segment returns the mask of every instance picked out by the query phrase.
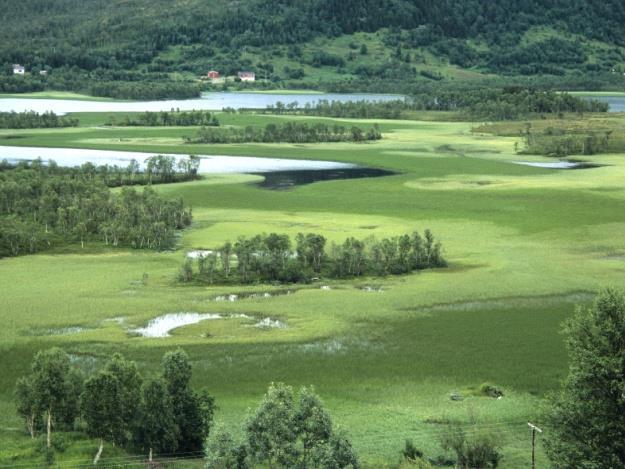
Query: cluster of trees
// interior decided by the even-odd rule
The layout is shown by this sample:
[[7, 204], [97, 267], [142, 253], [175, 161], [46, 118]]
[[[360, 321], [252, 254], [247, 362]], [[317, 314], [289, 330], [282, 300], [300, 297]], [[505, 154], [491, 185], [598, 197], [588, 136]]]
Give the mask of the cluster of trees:
[[202, 89], [198, 84], [190, 82], [177, 82], [173, 81], [163, 82], [148, 81], [149, 79], [137, 82], [109, 81], [100, 81], [92, 82], [86, 89], [81, 87], [77, 91], [85, 91], [90, 95], [102, 97], [108, 97], [116, 99], [133, 100], [185, 99], [200, 97]]
[[[610, 142], [613, 131], [581, 133], [576, 133], [568, 132], [564, 129], [553, 128], [549, 128], [540, 133], [531, 131], [531, 127], [528, 123], [524, 132], [525, 146], [522, 153], [537, 154], [555, 157], [565, 157], [571, 155], [592, 155], [610, 152]], [[619, 147], [619, 152], [623, 149]]]
[[569, 94], [550, 91], [541, 91], [518, 87], [511, 87], [502, 89], [490, 89], [484, 88], [468, 90], [449, 91], [441, 90], [437, 93], [430, 93], [420, 94], [413, 97], [415, 109], [451, 111], [464, 111], [472, 118], [488, 120], [514, 120], [532, 115], [549, 114], [601, 112], [608, 112], [608, 103], [576, 97]]
[[28, 432], [33, 439], [40, 433], [46, 433], [46, 446], [49, 452], [53, 451], [53, 431], [81, 429], [88, 435], [99, 440], [99, 448], [94, 460], [95, 465], [101, 456], [105, 442], [143, 452], [152, 461], [153, 454], [200, 454], [210, 430], [215, 406], [213, 398], [204, 390], [197, 392], [190, 387], [192, 371], [188, 355], [182, 350], [165, 353], [162, 362], [162, 370], [160, 376], [144, 380], [135, 363], [115, 353], [101, 369], [87, 376], [72, 361], [69, 355], [58, 347], [38, 352], [33, 361], [30, 374], [19, 379], [16, 384], [15, 393], [17, 414], [23, 418]]
[[89, 164], [74, 168], [62, 168], [53, 163], [45, 165], [40, 161], [19, 163], [16, 167], [5, 162], [0, 164], [0, 257], [32, 253], [49, 248], [54, 243], [80, 242], [84, 248], [84, 241], [97, 240], [109, 245], [151, 249], [161, 249], [172, 245], [175, 231], [191, 225], [191, 211], [186, 209], [181, 199], [166, 200], [149, 187], [140, 192], [126, 186], [118, 193], [113, 193], [106, 184], [116, 180], [122, 172], [130, 178], [167, 182], [171, 176], [169, 168], [167, 156], [148, 163], [148, 169], [145, 175], [138, 176], [138, 165], [134, 167], [137, 173], [128, 173], [118, 168], [99, 167]]
[[417, 232], [396, 237], [379, 240], [372, 237], [365, 240], [349, 238], [340, 244], [333, 243], [326, 252], [327, 239], [318, 233], [297, 234], [294, 248], [290, 236], [281, 234], [258, 235], [250, 238], [240, 237], [234, 244], [230, 242], [197, 258], [196, 271], [190, 258], [186, 260], [179, 273], [180, 280], [186, 282], [194, 280], [210, 283], [226, 282], [239, 283], [266, 282], [308, 282], [314, 278], [347, 278], [368, 275], [399, 275], [425, 269], [446, 266], [441, 243], [435, 240], [431, 230], [425, 230], [423, 237]]
[[474, 119], [497, 120], [513, 120], [534, 115], [547, 114], [602, 112], [608, 112], [608, 103], [582, 98], [563, 93], [518, 87], [496, 88], [473, 88], [453, 90], [446, 86], [437, 86], [424, 91], [419, 90], [407, 99], [375, 102], [359, 101], [342, 102], [321, 100], [313, 105], [309, 103], [301, 107], [296, 101], [286, 104], [279, 102], [264, 109], [263, 112], [270, 114], [294, 114], [329, 117], [399, 119], [403, 118], [408, 111], [459, 111]]
[[312, 387], [303, 387], [296, 397], [292, 388], [281, 383], [277, 383], [270, 386], [259, 407], [250, 415], [245, 424], [243, 441], [239, 442], [226, 430], [218, 430], [211, 433], [206, 449], [207, 469], [246, 469], [252, 467], [275, 467], [279, 468], [310, 467], [345, 469], [357, 469], [360, 464], [349, 440], [341, 430], [337, 431], [328, 412], [323, 403]]
[[40, 114], [33, 111], [27, 112], [0, 112], [0, 128], [9, 129], [46, 128], [71, 127], [76, 127], [79, 123], [78, 119], [61, 116], [58, 116], [51, 111]]
[[372, 102], [363, 100], [342, 102], [336, 101], [321, 100], [314, 104], [306, 103], [302, 108], [296, 101], [286, 104], [278, 102], [274, 105], [267, 106], [263, 111], [264, 113], [281, 115], [284, 114], [296, 114], [312, 116], [317, 116], [341, 118], [364, 118], [397, 119], [401, 118], [402, 111], [413, 109], [408, 101], [399, 99], [391, 101], [382, 101]]
[[118, 121], [112, 115], [106, 125], [113, 126], [203, 126], [218, 127], [220, 124], [215, 114], [208, 111], [197, 111], [170, 112], [165, 111], [159, 112], [151, 112], [147, 111], [135, 117], [126, 116], [124, 120]]
[[316, 123], [312, 124], [296, 122], [288, 122], [283, 124], [266, 124], [264, 128], [253, 127], [220, 129], [206, 128], [200, 129], [195, 137], [185, 137], [185, 143], [215, 143], [219, 144], [256, 142], [261, 143], [307, 143], [330, 142], [355, 142], [372, 141], [381, 139], [382, 135], [376, 123], [367, 131], [355, 126], [348, 129], [339, 125], [329, 125], [322, 123]]

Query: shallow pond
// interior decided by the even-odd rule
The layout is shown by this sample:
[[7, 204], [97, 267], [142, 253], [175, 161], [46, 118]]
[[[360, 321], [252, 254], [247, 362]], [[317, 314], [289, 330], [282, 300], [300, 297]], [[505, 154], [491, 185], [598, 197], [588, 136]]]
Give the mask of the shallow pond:
[[515, 161], [512, 163], [516, 164], [534, 167], [550, 169], [559, 169], [572, 170], [589, 169], [596, 168], [602, 166], [597, 164], [582, 162], [563, 161], [551, 162], [539, 162], [519, 161]]
[[135, 333], [144, 337], [157, 338], [169, 337], [171, 331], [177, 328], [198, 323], [205, 320], [223, 319], [221, 315], [208, 313], [204, 314], [187, 312], [177, 313], [167, 314], [150, 320], [146, 326], [141, 328], [132, 329], [131, 332]]
[[141, 101], [86, 101], [59, 99], [0, 98], [0, 111], [5, 112], [15, 111], [20, 112], [32, 110], [38, 112], [52, 111], [58, 115], [75, 112], [138, 112], [149, 111], [153, 112], [168, 111], [173, 109], [188, 110], [211, 110], [216, 111], [228, 107], [237, 109], [246, 108], [263, 109], [270, 105], [276, 105], [279, 101], [285, 104], [296, 102], [301, 106], [308, 104], [312, 105], [321, 100], [346, 102], [351, 101], [385, 101], [403, 99], [403, 96], [386, 94], [338, 94], [330, 93], [308, 94], [276, 94], [233, 92], [211, 92], [203, 94], [201, 98], [182, 100]]

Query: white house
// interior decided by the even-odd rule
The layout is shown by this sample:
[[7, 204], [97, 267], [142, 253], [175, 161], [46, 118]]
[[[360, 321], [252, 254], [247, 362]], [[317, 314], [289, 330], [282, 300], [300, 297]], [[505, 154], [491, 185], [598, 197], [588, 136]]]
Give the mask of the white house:
[[238, 72], [238, 77], [241, 81], [248, 82], [254, 82], [255, 80], [255, 73], [253, 72], [245, 71], [242, 71]]
[[13, 73], [17, 75], [23, 75], [25, 74], [25, 70], [24, 66], [17, 64], [13, 64]]

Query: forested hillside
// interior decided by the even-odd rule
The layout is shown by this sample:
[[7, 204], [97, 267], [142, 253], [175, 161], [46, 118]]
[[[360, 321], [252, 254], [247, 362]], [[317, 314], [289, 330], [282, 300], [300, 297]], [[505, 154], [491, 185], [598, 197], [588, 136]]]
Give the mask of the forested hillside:
[[[443, 82], [461, 79], [485, 79], [488, 75], [521, 76], [556, 76], [559, 83], [574, 85], [590, 74], [605, 86], [618, 87], [625, 83], [625, 36], [621, 35], [625, 16], [625, 4], [618, 0], [515, 0], [498, 3], [486, 0], [449, 0], [434, 2], [417, 0], [251, 0], [243, 2], [228, 0], [56, 0], [52, 2], [45, 0], [0, 0], [0, 63], [3, 67], [0, 91], [15, 92], [51, 88], [86, 91], [92, 94], [119, 97], [191, 96], [199, 92], [197, 77], [212, 68], [228, 76], [240, 70], [251, 70], [273, 86], [336, 86], [336, 82], [351, 80], [351, 87], [362, 88], [385, 78], [387, 88], [401, 82]], [[12, 63], [24, 64], [31, 76], [12, 78]], [[150, 81], [149, 91], [136, 85]], [[39, 70], [49, 70], [48, 76], [39, 76]]]

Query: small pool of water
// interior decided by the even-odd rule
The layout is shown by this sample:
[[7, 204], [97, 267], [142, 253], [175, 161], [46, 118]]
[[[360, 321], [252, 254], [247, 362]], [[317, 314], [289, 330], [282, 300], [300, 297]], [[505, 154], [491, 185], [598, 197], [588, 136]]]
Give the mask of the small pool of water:
[[539, 162], [517, 161], [512, 162], [516, 164], [534, 167], [550, 169], [578, 170], [585, 169], [589, 169], [601, 167], [602, 165], [590, 163], [582, 162], [563, 161], [551, 162]]
[[188, 312], [182, 312], [163, 315], [149, 321], [145, 327], [133, 329], [129, 331], [144, 337], [155, 338], [162, 338], [170, 336], [170, 332], [177, 328], [198, 323], [205, 320], [223, 319], [221, 315], [208, 313], [204, 314]]

